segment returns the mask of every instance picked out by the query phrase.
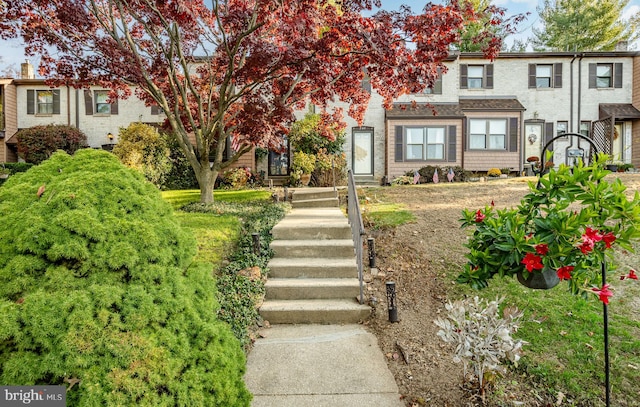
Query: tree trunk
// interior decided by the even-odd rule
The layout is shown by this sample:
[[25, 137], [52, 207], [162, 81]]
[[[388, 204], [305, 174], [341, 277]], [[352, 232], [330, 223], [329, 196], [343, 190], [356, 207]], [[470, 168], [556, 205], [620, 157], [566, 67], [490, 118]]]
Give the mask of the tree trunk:
[[201, 169], [200, 177], [197, 176], [201, 194], [200, 197], [200, 203], [210, 203], [214, 202], [213, 192], [216, 179], [217, 179], [218, 171], [205, 167]]

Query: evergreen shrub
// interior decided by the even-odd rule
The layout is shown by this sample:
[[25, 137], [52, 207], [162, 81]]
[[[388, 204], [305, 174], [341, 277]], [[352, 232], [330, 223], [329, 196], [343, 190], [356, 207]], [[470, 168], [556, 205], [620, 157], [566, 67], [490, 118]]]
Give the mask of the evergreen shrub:
[[86, 134], [74, 127], [65, 125], [55, 125], [36, 126], [20, 130], [17, 134], [17, 145], [18, 155], [28, 163], [38, 164], [47, 159], [58, 150], [62, 150], [70, 154], [74, 154], [79, 149], [88, 147]]
[[217, 304], [210, 264], [191, 264], [195, 250], [195, 239], [180, 227], [169, 204], [163, 201], [158, 190], [138, 173], [125, 167], [109, 152], [85, 149], [72, 156], [58, 151], [48, 160], [24, 173], [11, 176], [0, 190], [0, 322], [0, 383], [7, 385], [67, 385], [67, 406], [248, 406], [251, 397], [242, 381], [246, 360], [240, 345], [226, 324], [216, 319]]

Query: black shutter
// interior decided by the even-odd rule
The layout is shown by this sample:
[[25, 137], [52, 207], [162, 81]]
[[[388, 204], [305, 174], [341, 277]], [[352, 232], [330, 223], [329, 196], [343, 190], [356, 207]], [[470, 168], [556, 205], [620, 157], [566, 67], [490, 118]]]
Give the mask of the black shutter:
[[447, 162], [455, 162], [457, 157], [456, 156], [457, 139], [456, 141], [457, 131], [456, 126], [452, 125], [453, 126], [447, 126], [448, 132], [448, 153]]
[[56, 89], [52, 91], [53, 97], [53, 108], [52, 113], [55, 114], [60, 114], [60, 90]]
[[554, 88], [562, 88], [562, 63], [557, 63], [555, 64], [554, 65]]
[[404, 147], [403, 136], [403, 126], [395, 126], [395, 161], [398, 162], [402, 162], [404, 157], [403, 152]]
[[35, 90], [27, 90], [27, 114], [31, 115], [35, 114]]
[[465, 64], [461, 64], [460, 67], [460, 88], [463, 89], [467, 89], [468, 87], [468, 72], [467, 65]]
[[117, 115], [118, 113], [118, 101], [116, 98], [112, 104], [111, 102], [110, 109], [110, 114], [113, 115]]
[[613, 86], [616, 88], [622, 88], [622, 84], [623, 64], [621, 63], [615, 63], [614, 66], [614, 71]]
[[[545, 125], [544, 144], [548, 143], [554, 136], [554, 127], [553, 122], [546, 122]], [[553, 151], [553, 144], [551, 144], [547, 149], [547, 151]], [[546, 157], [540, 157], [543, 162], [546, 162]]]
[[494, 88], [493, 87], [493, 65], [491, 64], [487, 64], [489, 65], [485, 65], [485, 70], [484, 68], [485, 74], [485, 82], [486, 84], [485, 88], [490, 89]]
[[518, 151], [518, 118], [510, 118], [509, 121], [509, 150], [510, 152], [514, 152]]
[[589, 88], [596, 88], [596, 70], [597, 64], [593, 63], [589, 63]]
[[88, 115], [93, 115], [93, 101], [92, 92], [89, 90], [84, 90], [85, 110], [85, 114]]
[[528, 73], [528, 87], [531, 88], [536, 88], [536, 64], [529, 64]]

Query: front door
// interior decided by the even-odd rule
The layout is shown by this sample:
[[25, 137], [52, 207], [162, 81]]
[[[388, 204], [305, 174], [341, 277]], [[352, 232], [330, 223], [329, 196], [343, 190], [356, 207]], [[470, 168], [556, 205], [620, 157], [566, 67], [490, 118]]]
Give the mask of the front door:
[[[534, 156], [538, 156], [538, 158], [541, 153], [542, 143], [542, 136], [543, 132], [542, 123], [525, 123], [525, 160], [529, 157]], [[541, 160], [544, 160], [544, 157], [540, 157]]]
[[352, 168], [354, 175], [373, 175], [373, 128], [353, 128]]

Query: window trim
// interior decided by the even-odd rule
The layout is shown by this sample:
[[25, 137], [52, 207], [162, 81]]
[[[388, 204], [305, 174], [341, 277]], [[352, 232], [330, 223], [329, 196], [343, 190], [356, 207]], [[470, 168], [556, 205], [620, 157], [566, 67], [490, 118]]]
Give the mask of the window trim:
[[[467, 145], [469, 151], [483, 152], [487, 151], [498, 152], [511, 152], [510, 129], [510, 117], [498, 117], [486, 118], [474, 117], [472, 118], [468, 118], [467, 135]], [[491, 121], [503, 121], [505, 126], [504, 141], [504, 148], [490, 148], [489, 146], [491, 138], [490, 125]], [[471, 140], [472, 135], [471, 130], [471, 122], [475, 120], [484, 121], [485, 123], [485, 133], [483, 134], [485, 147], [484, 148], [472, 147]], [[476, 136], [480, 134], [477, 132]]]
[[[537, 64], [533, 63], [529, 64], [528, 81], [528, 88], [533, 89], [544, 90], [558, 88], [562, 88], [562, 63], [550, 63], [541, 63]], [[549, 86], [539, 87], [537, 81], [542, 76], [538, 76], [537, 68], [541, 66], [550, 66], [551, 70], [549, 78]]]
[[[53, 88], [49, 88], [47, 89], [27, 89], [27, 115], [33, 115], [37, 116], [48, 117], [60, 114], [60, 90]], [[51, 92], [52, 97], [51, 108], [51, 112], [41, 112], [39, 108], [38, 96], [39, 92]]]
[[[447, 161], [447, 147], [448, 143], [447, 136], [447, 125], [409, 125], [407, 126], [403, 126], [403, 141], [402, 146], [405, 159], [406, 162], [443, 161]], [[407, 141], [407, 129], [422, 129], [422, 143], [418, 144], [417, 143], [409, 144]], [[438, 129], [442, 130], [443, 136], [443, 143], [428, 143], [428, 129]], [[412, 145], [421, 145], [421, 158], [408, 158], [409, 146]], [[442, 158], [428, 158], [428, 146], [441, 146], [441, 150]]]

